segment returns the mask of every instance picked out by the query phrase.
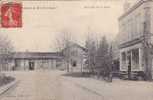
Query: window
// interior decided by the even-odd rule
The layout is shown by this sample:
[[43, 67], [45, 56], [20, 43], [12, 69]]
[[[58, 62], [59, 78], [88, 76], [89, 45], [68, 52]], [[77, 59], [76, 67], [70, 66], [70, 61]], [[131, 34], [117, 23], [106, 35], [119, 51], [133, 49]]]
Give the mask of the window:
[[133, 68], [138, 68], [139, 66], [139, 49], [135, 49], [133, 50], [132, 51], [132, 62], [133, 60], [132, 64]]
[[125, 36], [123, 36], [125, 41], [127, 42], [129, 37], [128, 32], [128, 23], [126, 21], [125, 27], [124, 31], [125, 29]]
[[138, 29], [138, 19], [136, 15], [135, 19], [136, 17], [135, 22], [135, 39], [137, 37]]
[[133, 28], [132, 23], [133, 25], [132, 20], [131, 18], [129, 21], [128, 19], [128, 26], [127, 26], [129, 29], [128, 28], [129, 40], [132, 40], [132, 26]]
[[131, 39], [135, 38], [134, 37], [135, 31], [134, 33], [135, 28], [134, 25], [135, 27], [134, 20], [132, 18], [131, 23]]
[[126, 40], [126, 35], [125, 37], [126, 33], [126, 24], [124, 22], [122, 25], [122, 34], [121, 38], [122, 40], [120, 41], [125, 42]]
[[127, 41], [131, 40], [130, 39], [130, 20], [128, 20], [126, 28], [127, 28], [127, 33], [126, 33], [128, 37], [127, 36]]
[[141, 22], [141, 18], [140, 14], [137, 14], [135, 18], [136, 18], [135, 21], [135, 38], [139, 37], [141, 33], [141, 29], [142, 31], [141, 27], [142, 29], [141, 25], [142, 27]]
[[122, 54], [122, 63], [125, 64], [126, 60], [126, 53], [124, 51]]

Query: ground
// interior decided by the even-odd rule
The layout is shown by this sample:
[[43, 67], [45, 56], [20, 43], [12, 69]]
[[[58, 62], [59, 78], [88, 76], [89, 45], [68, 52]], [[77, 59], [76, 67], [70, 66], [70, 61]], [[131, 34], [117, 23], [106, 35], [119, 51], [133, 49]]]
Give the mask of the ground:
[[73, 76], [65, 74], [65, 72], [55, 70], [53, 71], [46, 71], [40, 70], [42, 71], [22, 71], [8, 72], [4, 72], [8, 75], [13, 76], [19, 81], [17, 85], [10, 89], [6, 92], [4, 94], [0, 95], [0, 100], [153, 100], [153, 82], [137, 81], [128, 81], [116, 79], [115, 80], [114, 78], [112, 83], [108, 83], [104, 81], [90, 78], [85, 78], [77, 76]]

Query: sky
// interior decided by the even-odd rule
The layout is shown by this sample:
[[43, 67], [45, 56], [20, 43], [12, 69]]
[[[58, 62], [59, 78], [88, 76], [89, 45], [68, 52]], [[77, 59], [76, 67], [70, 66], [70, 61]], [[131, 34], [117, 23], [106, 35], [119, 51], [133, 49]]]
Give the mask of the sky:
[[106, 35], [110, 40], [114, 39], [114, 38], [118, 32], [118, 18], [123, 12], [123, 1], [119, 0], [110, 1], [103, 0], [101, 1], [22, 1], [23, 5], [23, 12], [22, 16], [23, 20], [23, 24], [22, 28], [11, 28], [7, 29], [1, 28], [0, 30], [0, 34], [6, 35], [12, 42], [17, 52], [18, 51], [33, 51], [48, 52], [55, 51], [55, 44], [56, 40], [63, 32], [67, 32], [71, 33], [77, 43], [83, 45], [87, 35], [87, 33], [89, 33], [93, 35], [93, 37], [100, 37], [104, 35]]

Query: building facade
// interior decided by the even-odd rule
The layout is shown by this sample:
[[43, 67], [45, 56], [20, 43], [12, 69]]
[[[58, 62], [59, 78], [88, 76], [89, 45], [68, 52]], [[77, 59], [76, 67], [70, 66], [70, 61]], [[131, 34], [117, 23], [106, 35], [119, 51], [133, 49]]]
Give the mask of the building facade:
[[[138, 2], [127, 10], [126, 9], [124, 13], [119, 19], [119, 35], [120, 41], [119, 41], [120, 61], [120, 71], [133, 71], [137, 72], [142, 71], [143, 73], [146, 69], [145, 55], [145, 51], [144, 47], [145, 43], [143, 42], [147, 42], [146, 46], [147, 45], [152, 45], [152, 40], [153, 40], [151, 35], [153, 34], [153, 0], [141, 0]], [[152, 70], [153, 70], [153, 67], [152, 62], [148, 62], [148, 65], [152, 66], [152, 68], [149, 69]], [[149, 34], [149, 37], [147, 37], [147, 41], [144, 41], [146, 34]], [[151, 57], [149, 60], [152, 60], [152, 56]], [[150, 54], [148, 55], [152, 55], [150, 51]], [[153, 71], [151, 72], [153, 73]]]
[[85, 59], [86, 49], [85, 48], [75, 43], [70, 43], [68, 47], [63, 50], [62, 52], [64, 56], [64, 60], [65, 66], [64, 65], [65, 68], [64, 69], [68, 70], [70, 72], [82, 72], [85, 66], [84, 67], [85, 61], [86, 57]]
[[11, 70], [39, 70], [44, 69], [42, 70], [56, 69], [59, 65], [59, 63], [62, 63], [63, 56], [59, 53], [47, 52], [14, 52], [16, 53], [11, 53], [5, 60], [5, 64], [2, 65], [2, 70], [8, 70], [6, 71]]
[[64, 70], [68, 70], [71, 72], [82, 72], [83, 70], [85, 59], [86, 49], [83, 47], [75, 43], [70, 43], [70, 45], [66, 48], [65, 48], [60, 52], [17, 52], [11, 53], [7, 55], [0, 55], [0, 70], [10, 71], [11, 70], [46, 70], [51, 70], [55, 69]]

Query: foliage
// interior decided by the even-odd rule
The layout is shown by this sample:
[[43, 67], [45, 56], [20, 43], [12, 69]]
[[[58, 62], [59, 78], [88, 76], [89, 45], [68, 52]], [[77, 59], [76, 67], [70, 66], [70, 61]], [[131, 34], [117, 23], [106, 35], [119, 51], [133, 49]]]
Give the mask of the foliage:
[[9, 61], [5, 59], [8, 59], [9, 55], [10, 56], [14, 49], [13, 46], [12, 42], [11, 42], [7, 36], [0, 35], [0, 69], [5, 68], [5, 67], [8, 62], [6, 61]]
[[112, 49], [111, 44], [110, 46], [105, 36], [103, 36], [99, 43], [98, 43], [96, 47], [95, 41], [90, 38], [87, 39], [86, 43], [86, 47], [88, 50], [87, 59], [88, 63], [88, 67], [91, 73], [92, 72], [93, 72], [97, 74], [98, 76], [109, 77], [111, 73], [112, 67]]
[[87, 52], [87, 63], [88, 65], [87, 66], [90, 72], [93, 73], [94, 73], [94, 68], [95, 70], [94, 66], [95, 68], [95, 62], [96, 50], [96, 46], [95, 41], [88, 37], [88, 39], [86, 41], [86, 47], [88, 51]]

